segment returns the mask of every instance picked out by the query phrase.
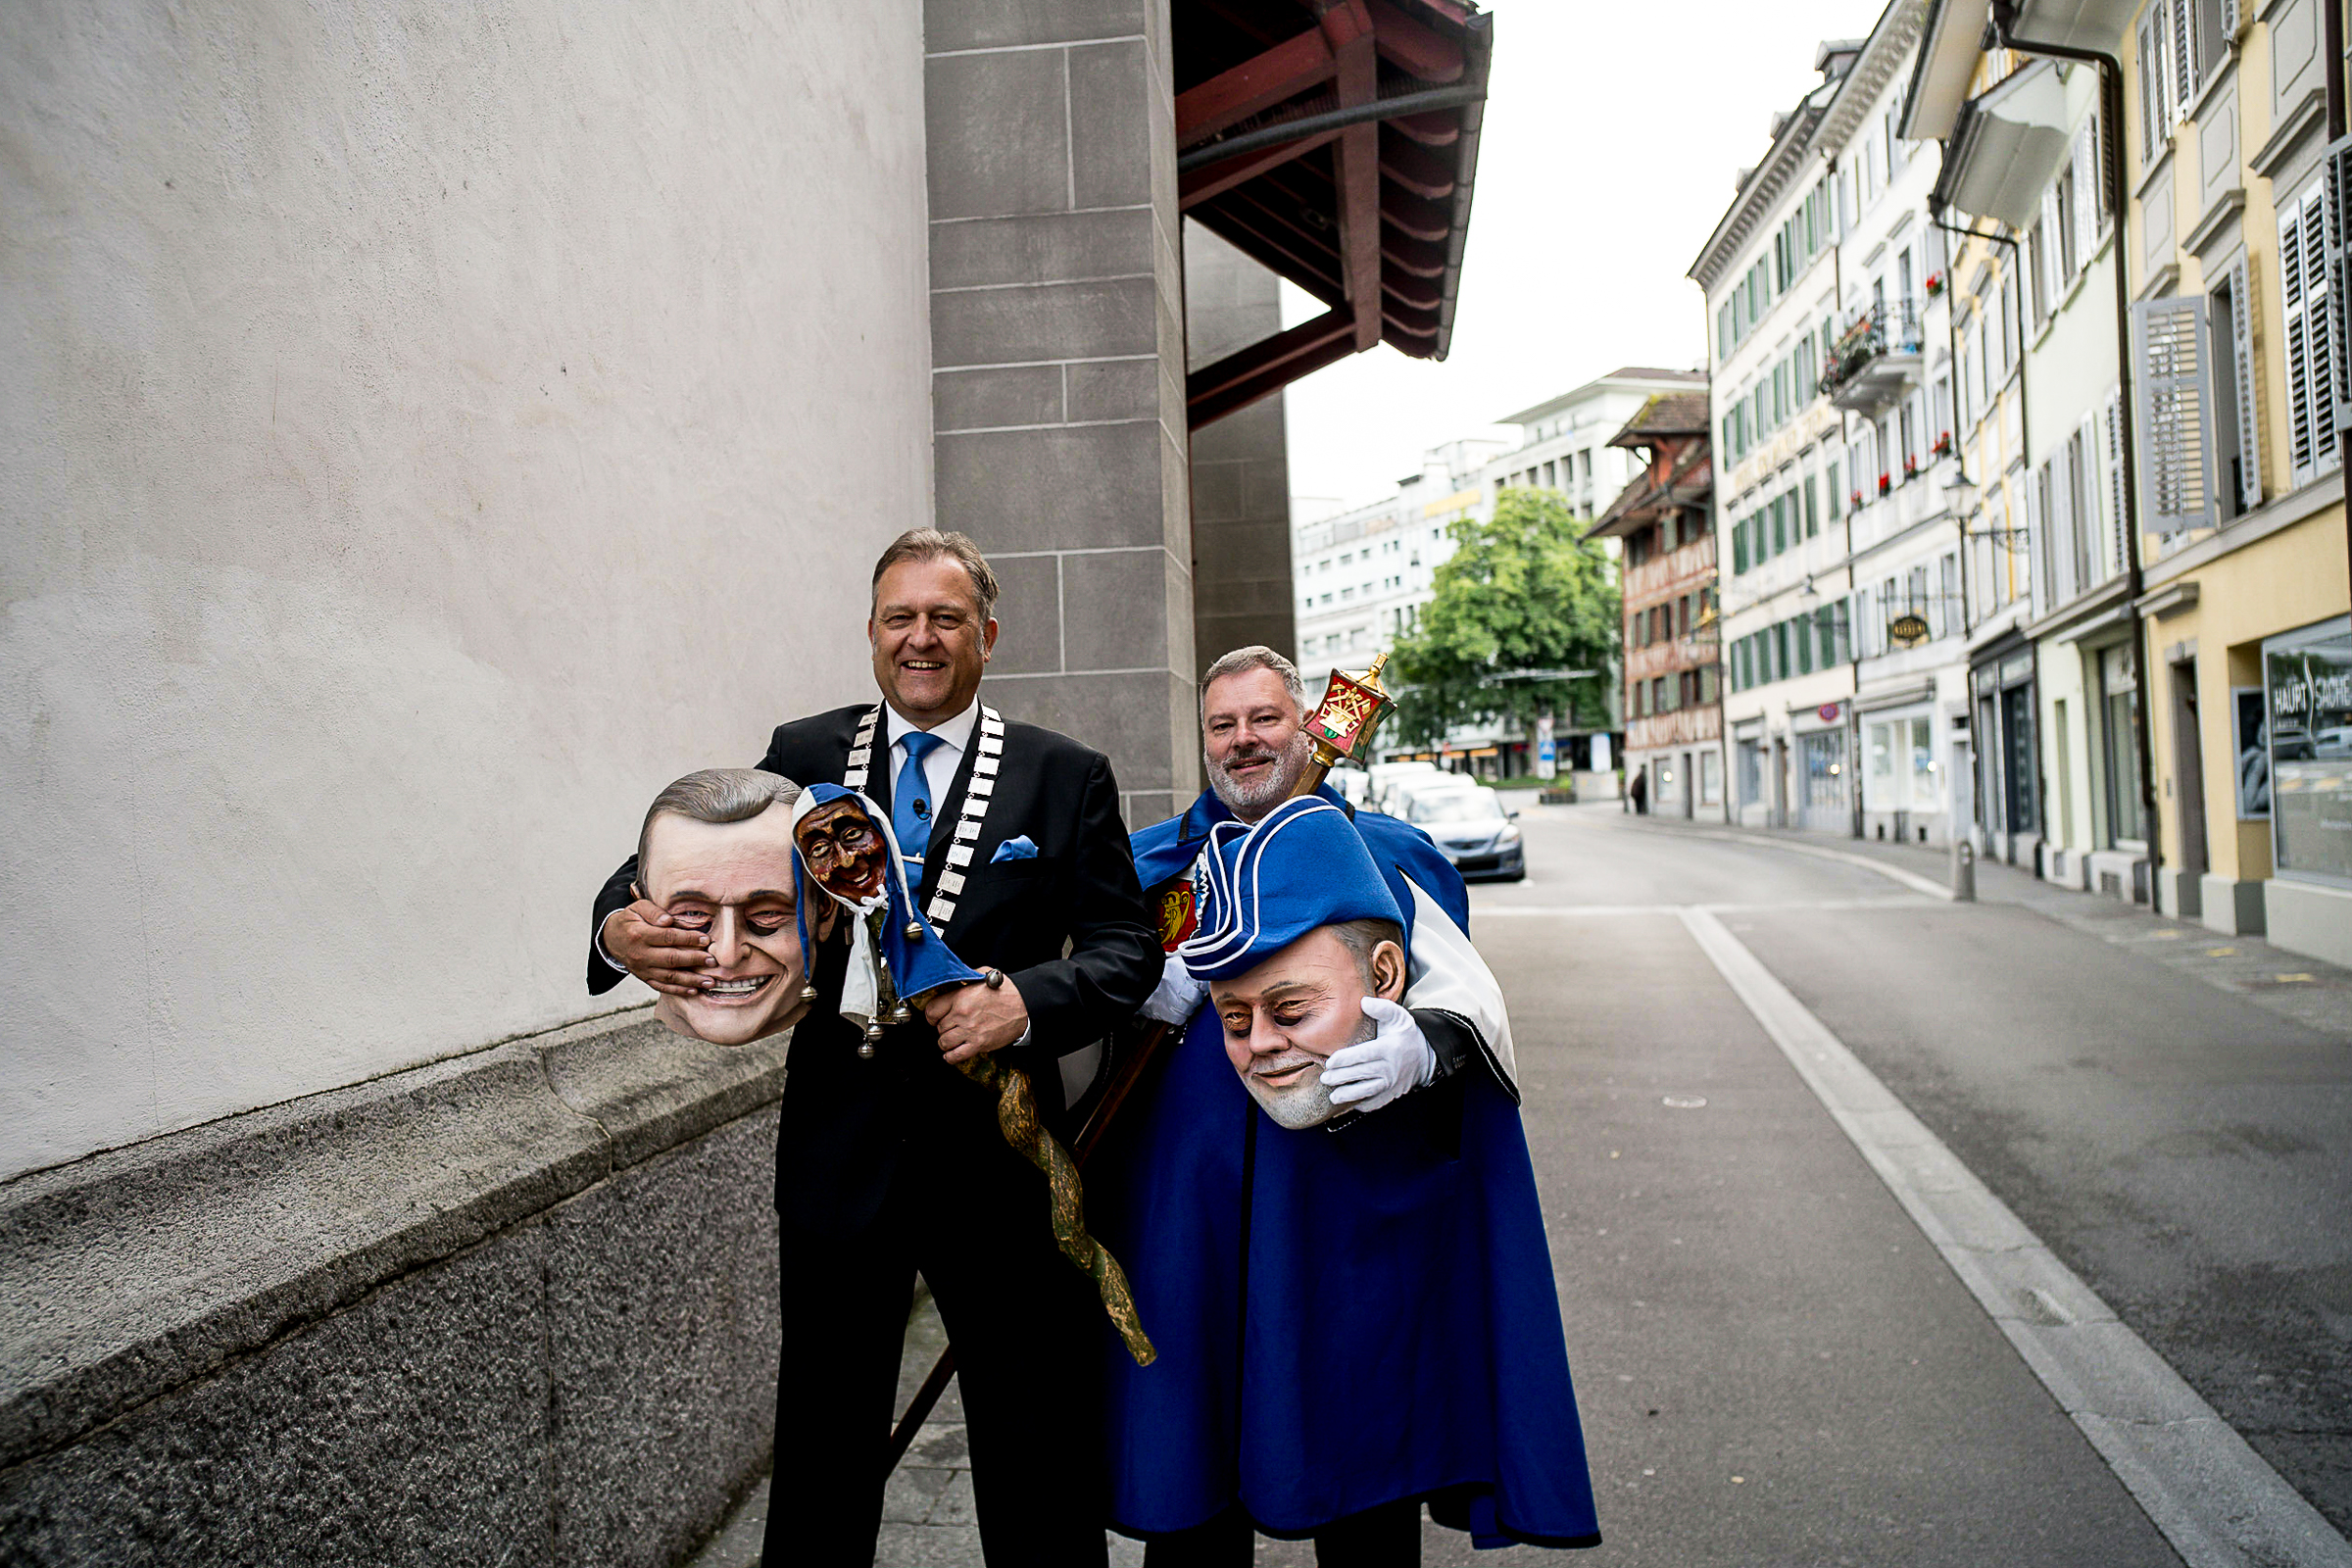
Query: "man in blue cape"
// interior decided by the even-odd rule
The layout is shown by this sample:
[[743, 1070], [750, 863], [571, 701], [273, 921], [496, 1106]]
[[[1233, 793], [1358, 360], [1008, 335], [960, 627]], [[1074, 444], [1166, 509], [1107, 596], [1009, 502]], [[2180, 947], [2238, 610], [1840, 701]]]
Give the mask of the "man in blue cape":
[[[1189, 982], [1209, 992], [1102, 1153], [1095, 1206], [1098, 1225], [1127, 1261], [1161, 1357], [1148, 1370], [1111, 1363], [1109, 1444], [1115, 1528], [1148, 1539], [1151, 1568], [1250, 1562], [1252, 1532], [1316, 1539], [1323, 1563], [1417, 1562], [1420, 1505], [1482, 1544], [1588, 1545], [1598, 1539], [1539, 1202], [1515, 1102], [1507, 1024], [1460, 926], [1461, 884], [1420, 833], [1319, 793], [1267, 809], [1238, 788], [1135, 838], [1146, 889], [1160, 887], [1198, 863], [1196, 928], [1180, 946]], [[1286, 1108], [1316, 1075], [1247, 1043], [1255, 1029], [1305, 1029], [1297, 968], [1320, 947], [1323, 981], [1334, 985], [1333, 933], [1355, 963], [1348, 1044], [1326, 1058], [1327, 1098], [1341, 1114], [1319, 1126]], [[1255, 789], [1278, 783], [1290, 749], [1278, 723], [1219, 748], [1222, 671], [1213, 665], [1205, 702], [1211, 768], [1259, 743], [1275, 762]], [[1241, 672], [1296, 682], [1278, 655], [1246, 649]], [[1421, 1042], [1396, 1066], [1360, 1064], [1401, 1036]], [[1157, 1001], [1168, 1011], [1188, 1004], [1173, 975]], [[1242, 1059], [1282, 1069], [1245, 1083]], [[1424, 985], [1461, 1008], [1423, 1006]], [[1224, 803], [1233, 794], [1255, 827]]]

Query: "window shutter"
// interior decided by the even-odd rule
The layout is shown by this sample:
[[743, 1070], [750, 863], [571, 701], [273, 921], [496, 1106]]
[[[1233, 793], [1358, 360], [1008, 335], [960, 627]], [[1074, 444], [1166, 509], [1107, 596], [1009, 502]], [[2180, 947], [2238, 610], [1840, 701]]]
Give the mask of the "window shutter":
[[2238, 0], [2222, 0], [2222, 26], [2225, 43], [2234, 41], [2241, 24], [2241, 8]]
[[2104, 161], [2102, 157], [2099, 121], [2094, 113], [2078, 131], [2075, 160], [2076, 173], [2077, 265], [2086, 268], [2102, 230], [2102, 216], [2104, 212]]
[[2172, 19], [2173, 73], [2172, 77], [2174, 98], [2171, 119], [2175, 123], [2184, 116], [2193, 97], [2196, 83], [2194, 37], [2196, 0], [2169, 0]]
[[2124, 462], [2124, 421], [2120, 390], [2111, 393], [2103, 408], [2103, 439], [2100, 444], [2106, 472], [2104, 492], [2109, 517], [2108, 546], [2112, 572], [2119, 575], [2126, 569], [2129, 521], [2126, 514]]
[[2239, 466], [2239, 503], [2242, 511], [2251, 511], [2262, 503], [2262, 484], [2258, 418], [2261, 402], [2255, 379], [2259, 366], [2254, 350], [2255, 302], [2253, 292], [2254, 271], [2242, 251], [2230, 268], [2229, 282], [2232, 311], [2232, 351]]
[[2163, 94], [2163, 75], [2156, 8], [2152, 7], [2141, 19], [2138, 31], [2138, 74], [2143, 166], [2155, 162], [2164, 122], [2159, 105]]
[[2034, 596], [2036, 613], [2045, 613], [2056, 603], [2049, 585], [2044, 499], [2047, 491], [2047, 463], [2027, 473], [2022, 487], [2028, 547], [2022, 558], [2027, 564], [2029, 587]]
[[2308, 199], [2298, 198], [2281, 205], [2278, 221], [2278, 257], [2281, 280], [2281, 303], [2288, 417], [2286, 433], [2292, 483], [2300, 484], [2310, 474], [2316, 443], [2311, 425], [2311, 382], [2307, 341], [2303, 318], [2306, 303], [2302, 267], [2302, 218]]
[[2034, 261], [2034, 282], [2041, 284], [2041, 298], [2034, 314], [2034, 326], [2038, 326], [2058, 311], [2058, 289], [2065, 287], [2064, 270], [2058, 260], [2058, 223], [2063, 223], [2066, 215], [2058, 213], [2058, 181], [2052, 181], [2041, 192], [2041, 227], [2027, 248]]
[[2137, 411], [2144, 529], [2162, 536], [2215, 523], [2211, 477], [2210, 369], [2205, 349], [2205, 301], [2200, 295], [2143, 301], [2133, 307], [2135, 355], [2139, 370]]
[[2346, 256], [2352, 249], [2352, 135], [2330, 144], [2325, 155], [2321, 230], [2324, 245], [2327, 308], [2328, 386], [2332, 410], [2331, 434], [2352, 427], [2352, 335], [2347, 332]]
[[2279, 221], [2281, 306], [2288, 399], [2287, 434], [2292, 483], [2301, 484], [2334, 462], [2336, 406], [2333, 391], [2334, 339], [2325, 227], [2325, 181], [2316, 181], [2299, 196], [2284, 205]]
[[2041, 468], [2041, 505], [2044, 546], [2043, 553], [2052, 605], [2063, 603], [2079, 594], [2085, 585], [2078, 580], [2073, 558], [2073, 541], [2077, 520], [2073, 514], [2072, 498], [2075, 489], [2071, 467], [2072, 449], [2062, 446]]
[[2326, 467], [2335, 457], [2335, 387], [2340, 379], [2335, 349], [2342, 334], [2335, 327], [2335, 308], [2339, 308], [2328, 285], [2328, 197], [2326, 181], [2321, 181], [2303, 207], [2303, 330], [2310, 340], [2310, 377], [2312, 381], [2312, 442], [2318, 445], [2311, 466]]

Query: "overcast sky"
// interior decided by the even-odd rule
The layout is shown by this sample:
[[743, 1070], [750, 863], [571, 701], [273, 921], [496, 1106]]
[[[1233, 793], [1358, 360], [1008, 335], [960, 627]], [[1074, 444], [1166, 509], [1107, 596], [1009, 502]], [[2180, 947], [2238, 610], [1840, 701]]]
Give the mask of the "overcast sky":
[[[1733, 196], [1735, 172], [1766, 152], [1770, 118], [1819, 82], [1812, 59], [1822, 38], [1866, 36], [1882, 6], [1866, 0], [1494, 0], [1495, 54], [1450, 358], [1437, 366], [1380, 347], [1295, 382], [1287, 392], [1292, 493], [1300, 521], [1389, 493], [1397, 477], [1418, 469], [1421, 452], [1625, 365], [1704, 367], [1703, 298], [1686, 273]], [[1321, 307], [1286, 285], [1286, 323], [1319, 314]]]

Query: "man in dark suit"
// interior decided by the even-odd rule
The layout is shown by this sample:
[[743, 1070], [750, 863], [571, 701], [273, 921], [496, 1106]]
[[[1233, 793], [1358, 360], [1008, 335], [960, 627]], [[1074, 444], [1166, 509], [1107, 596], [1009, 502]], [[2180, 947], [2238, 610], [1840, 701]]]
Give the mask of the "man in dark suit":
[[[838, 1013], [847, 948], [834, 940], [811, 956], [817, 1001], [793, 1035], [779, 1144], [777, 1195], [783, 1252], [783, 1352], [767, 1563], [870, 1564], [879, 1529], [887, 1435], [915, 1272], [928, 1282], [956, 1351], [983, 1548], [991, 1565], [1103, 1563], [1100, 1394], [1103, 1324], [1090, 1280], [1060, 1256], [1049, 1228], [1045, 1178], [1002, 1142], [989, 1095], [951, 1064], [995, 1050], [1029, 1070], [1049, 1125], [1069, 1134], [1059, 1063], [1132, 1015], [1160, 976], [1161, 956], [1142, 901], [1107, 760], [1060, 734], [1004, 720], [978, 699], [995, 636], [996, 578], [968, 538], [922, 529], [897, 539], [877, 562], [868, 635], [882, 700], [782, 724], [759, 766], [805, 784], [839, 781], [863, 790], [890, 815], [925, 913], [966, 964], [1003, 972], [1003, 983], [935, 994], [922, 1016], [869, 1043]], [[633, 896], [634, 860], [615, 872], [597, 901], [588, 986], [602, 993], [628, 971], [658, 989], [683, 995], [704, 985], [706, 940]]]

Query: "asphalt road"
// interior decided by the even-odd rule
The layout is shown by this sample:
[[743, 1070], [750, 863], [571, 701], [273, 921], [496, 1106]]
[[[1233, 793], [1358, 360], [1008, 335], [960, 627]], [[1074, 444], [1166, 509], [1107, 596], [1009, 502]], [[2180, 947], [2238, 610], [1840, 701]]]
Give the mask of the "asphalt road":
[[[1473, 932], [1508, 993], [1606, 1543], [1593, 1559], [1664, 1563], [2176, 1563], [2178, 1557], [1696, 948], [1677, 907], [1702, 904], [2337, 1528], [2352, 1519], [2352, 1038], [2307, 1026], [2085, 928], [2016, 904], [1950, 905], [1916, 895], [1873, 871], [1760, 842], [1732, 843], [1590, 808], [1526, 812], [1531, 877], [1474, 893]], [[1460, 1538], [1430, 1530], [1428, 1562], [1469, 1562]], [[1261, 1562], [1311, 1560], [1270, 1545]]]
[[[1701, 949], [1685, 910], [1700, 906], [2337, 1531], [2352, 1527], [2352, 976], [1984, 867], [1982, 903], [1953, 906], [1819, 852], [1856, 849], [1828, 838], [1793, 845], [1625, 817], [1612, 808], [1529, 808], [1529, 879], [1473, 890], [1473, 936], [1505, 987], [1605, 1542], [1584, 1561], [1635, 1565], [2166, 1565], [2183, 1561]], [[894, 1488], [882, 1561], [977, 1562], [953, 1399]], [[1427, 1564], [1562, 1562], [1529, 1548], [1472, 1554], [1465, 1537], [1425, 1526]], [[1260, 1564], [1311, 1564], [1311, 1546], [1260, 1541]], [[1939, 873], [1932, 858], [1870, 848], [1916, 874]]]

